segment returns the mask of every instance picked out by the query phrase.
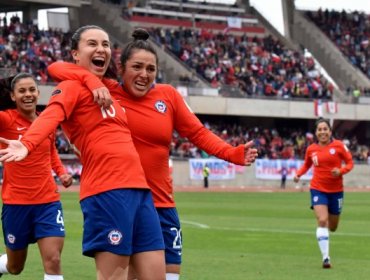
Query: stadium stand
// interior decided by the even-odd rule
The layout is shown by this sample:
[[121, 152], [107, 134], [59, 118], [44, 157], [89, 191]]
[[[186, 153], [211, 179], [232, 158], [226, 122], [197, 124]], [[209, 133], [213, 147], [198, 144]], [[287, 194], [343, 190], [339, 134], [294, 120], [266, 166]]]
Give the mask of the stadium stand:
[[[156, 41], [175, 54], [185, 63], [210, 83], [212, 87], [219, 88], [226, 86], [231, 86], [239, 89], [239, 94], [233, 97], [256, 96], [287, 98], [332, 99], [334, 86], [323, 77], [316, 68], [312, 57], [305, 57], [303, 53], [285, 48], [277, 39], [269, 34], [262, 38], [256, 37], [251, 37], [246, 34], [239, 36], [229, 33], [214, 33], [207, 29], [184, 29], [180, 27], [176, 29], [154, 28], [150, 29]], [[229, 90], [223, 90], [223, 94], [229, 94]]]
[[[195, 4], [190, 1], [123, 1], [94, 0], [69, 6], [71, 30], [81, 25], [94, 23], [108, 30], [114, 43], [113, 48], [114, 60], [118, 60], [121, 48], [135, 27], [143, 27], [150, 30], [160, 58], [161, 73], [157, 82], [168, 82], [178, 87], [195, 113], [220, 136], [232, 144], [243, 143], [248, 139], [254, 138], [259, 149], [261, 158], [302, 158], [304, 149], [312, 140], [312, 123], [316, 117], [313, 99], [319, 98], [323, 100], [323, 116], [333, 119], [338, 138], [345, 140], [357, 162], [364, 163], [369, 159], [368, 141], [370, 137], [369, 114], [368, 106], [358, 98], [354, 99], [360, 89], [359, 97], [367, 97], [366, 82], [339, 66], [333, 62], [336, 67], [333, 84], [324, 77], [316, 67], [317, 62], [303, 52], [304, 47], [311, 51], [322, 66], [333, 55], [337, 61], [342, 58], [334, 51], [324, 59], [319, 56], [307, 41], [310, 36], [301, 41], [298, 33], [309, 25], [312, 34], [324, 33], [300, 17], [294, 18], [297, 22], [289, 45], [276, 34], [253, 9], [244, 4], [234, 5], [217, 5]], [[32, 13], [24, 13], [23, 22], [16, 18], [1, 24], [0, 51], [0, 75], [7, 76], [18, 71], [27, 71], [36, 75], [42, 85], [52, 82], [45, 71], [48, 64], [57, 60], [70, 60], [68, 42], [70, 34], [55, 30], [39, 30], [32, 22]], [[208, 156], [185, 140], [174, 134], [171, 153], [177, 159]], [[72, 150], [60, 132], [57, 142], [60, 152], [67, 155], [66, 160], [72, 159]], [[241, 28], [228, 27], [229, 16], [241, 19]], [[326, 108], [329, 100], [338, 103], [338, 112], [329, 112]], [[50, 6], [61, 6], [65, 1], [57, 1]], [[51, 87], [42, 87], [46, 92]]]
[[292, 29], [293, 39], [298, 43], [302, 45], [310, 51], [325, 69], [330, 76], [334, 79], [340, 90], [338, 93], [338, 97], [340, 96], [342, 100], [353, 100], [352, 96], [347, 96], [346, 89], [350, 86], [357, 89], [360, 88], [370, 88], [370, 81], [364, 73], [352, 64], [350, 60], [345, 56], [331, 39], [307, 16], [305, 11], [294, 10], [293, 15], [295, 25], [291, 25]]
[[69, 45], [70, 41], [70, 34], [62, 32], [58, 30], [38, 30], [37, 25], [30, 23], [21, 23], [19, 17], [15, 16], [10, 19], [10, 23], [1, 27], [2, 34], [0, 38], [0, 68], [7, 69], [13, 73], [23, 72], [32, 73], [41, 84], [53, 82], [47, 73], [47, 66], [51, 63], [60, 60], [71, 60]]
[[[330, 11], [326, 9], [325, 11], [320, 9], [316, 12], [306, 12], [307, 17], [317, 25], [323, 33], [325, 33], [332, 42], [336, 45], [343, 55], [345, 55], [351, 63], [353, 65], [359, 69], [370, 79], [370, 62], [369, 64], [370, 57], [369, 48], [370, 24], [368, 20], [369, 16], [365, 13], [356, 11], [348, 14], [345, 10], [341, 11]], [[370, 96], [370, 88], [360, 88], [361, 95]], [[350, 89], [349, 90], [351, 94], [354, 91]]]

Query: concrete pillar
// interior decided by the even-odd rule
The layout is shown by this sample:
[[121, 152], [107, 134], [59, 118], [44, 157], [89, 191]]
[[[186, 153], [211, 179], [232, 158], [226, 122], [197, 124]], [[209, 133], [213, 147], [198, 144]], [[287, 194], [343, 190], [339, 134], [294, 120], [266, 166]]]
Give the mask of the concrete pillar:
[[289, 40], [292, 39], [292, 30], [294, 23], [294, 11], [295, 9], [294, 0], [281, 0], [282, 3], [283, 19], [285, 33], [285, 37]]
[[238, 0], [237, 2], [238, 6], [242, 6], [244, 9], [245, 7], [246, 13], [250, 13], [250, 4], [249, 0]]
[[70, 7], [69, 10], [69, 14], [70, 28], [72, 33], [79, 28], [81, 24], [80, 25], [79, 13], [78, 9], [81, 9], [79, 8]]
[[22, 9], [23, 15], [23, 22], [26, 23], [30, 22], [35, 23], [38, 18], [38, 14], [39, 6], [34, 4], [28, 4]]

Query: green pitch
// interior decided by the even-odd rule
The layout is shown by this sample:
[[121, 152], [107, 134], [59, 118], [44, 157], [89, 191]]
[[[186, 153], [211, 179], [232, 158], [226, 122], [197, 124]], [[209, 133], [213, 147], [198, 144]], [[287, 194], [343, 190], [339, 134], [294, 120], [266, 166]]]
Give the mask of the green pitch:
[[[352, 279], [368, 279], [370, 274], [370, 234], [369, 209], [370, 193], [346, 193], [342, 218], [337, 232], [331, 234], [330, 245], [333, 268], [325, 271], [321, 267], [321, 258], [315, 236], [316, 225], [312, 212], [309, 208], [309, 192], [299, 193], [177, 193], [176, 197], [183, 230], [183, 266], [181, 280], [246, 280], [269, 279], [273, 280]], [[93, 259], [81, 256], [82, 217], [76, 193], [63, 193], [62, 197], [67, 235], [62, 258], [65, 279], [80, 280], [95, 279], [95, 268]], [[29, 250], [29, 255], [25, 270], [17, 279], [43, 279], [43, 272], [37, 247], [33, 244]], [[3, 279], [14, 277], [4, 275]]]

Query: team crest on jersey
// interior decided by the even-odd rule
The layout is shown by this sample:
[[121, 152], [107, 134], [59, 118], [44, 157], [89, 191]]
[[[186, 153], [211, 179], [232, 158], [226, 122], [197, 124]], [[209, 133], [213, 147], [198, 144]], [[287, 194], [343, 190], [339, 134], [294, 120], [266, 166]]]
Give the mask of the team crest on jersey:
[[167, 107], [165, 103], [163, 102], [165, 101], [160, 100], [156, 102], [155, 105], [156, 110], [161, 113], [165, 113], [167, 109]]
[[52, 96], [57, 95], [63, 92], [61, 91], [63, 90], [57, 89], [53, 91]]
[[120, 231], [116, 230], [113, 230], [109, 232], [108, 236], [108, 240], [111, 245], [119, 245], [121, 243], [122, 239], [122, 233]]
[[333, 155], [336, 153], [335, 149], [333, 148], [332, 147], [329, 151], [330, 154]]
[[8, 234], [7, 237], [7, 239], [10, 244], [14, 244], [16, 239], [14, 235], [12, 234]]

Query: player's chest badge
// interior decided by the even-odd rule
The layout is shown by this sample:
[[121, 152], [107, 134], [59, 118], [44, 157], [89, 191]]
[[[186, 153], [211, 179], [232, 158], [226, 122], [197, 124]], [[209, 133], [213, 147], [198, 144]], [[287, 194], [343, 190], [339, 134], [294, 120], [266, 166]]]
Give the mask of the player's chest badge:
[[154, 105], [157, 111], [161, 113], [165, 113], [167, 109], [167, 107], [165, 103], [163, 102], [165, 101], [160, 100], [158, 101], [156, 101], [155, 105]]
[[333, 155], [336, 153], [336, 150], [333, 148], [332, 147], [329, 151], [330, 154]]

